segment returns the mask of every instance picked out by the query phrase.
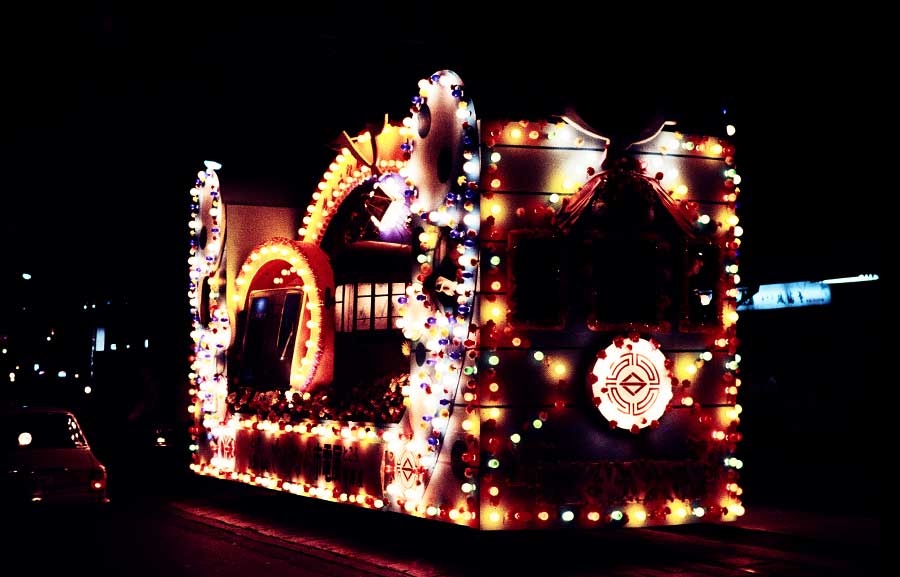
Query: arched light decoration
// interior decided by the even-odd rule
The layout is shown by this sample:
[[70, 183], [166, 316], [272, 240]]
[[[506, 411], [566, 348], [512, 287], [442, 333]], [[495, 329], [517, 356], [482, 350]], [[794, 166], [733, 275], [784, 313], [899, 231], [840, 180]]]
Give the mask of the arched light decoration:
[[290, 379], [291, 391], [306, 392], [318, 385], [331, 382], [333, 375], [333, 358], [334, 320], [333, 315], [325, 312], [326, 293], [333, 294], [334, 286], [333, 275], [326, 255], [317, 247], [309, 244], [282, 238], [273, 238], [256, 247], [245, 261], [235, 282], [235, 290], [239, 312], [247, 306], [249, 293], [256, 289], [299, 287], [305, 294], [295, 345]]
[[345, 147], [330, 165], [329, 170], [324, 175], [312, 197], [313, 201], [302, 220], [303, 225], [298, 231], [300, 239], [312, 243], [318, 243], [323, 236], [329, 222], [345, 198], [354, 188], [367, 179], [371, 177], [371, 169], [364, 165], [360, 165], [358, 160], [352, 155], [350, 149]]
[[592, 373], [592, 392], [599, 411], [612, 425], [635, 433], [661, 419], [672, 397], [672, 375], [666, 367], [666, 359], [656, 344], [641, 338], [616, 339], [616, 341], [598, 354]]
[[302, 220], [303, 226], [297, 231], [301, 240], [315, 244], [320, 242], [333, 216], [352, 190], [370, 178], [387, 173], [405, 173], [406, 163], [405, 159], [406, 151], [400, 143], [411, 136], [413, 130], [408, 126], [394, 126], [386, 121], [380, 133], [373, 138], [370, 132], [364, 132], [353, 138], [344, 133], [341, 138], [343, 146], [320, 181]]

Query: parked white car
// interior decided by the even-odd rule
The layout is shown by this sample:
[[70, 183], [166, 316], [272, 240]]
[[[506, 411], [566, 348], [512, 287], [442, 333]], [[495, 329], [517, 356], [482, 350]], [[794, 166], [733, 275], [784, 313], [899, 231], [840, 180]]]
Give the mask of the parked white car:
[[5, 501], [43, 503], [51, 504], [58, 503], [108, 503], [106, 469], [93, 454], [75, 416], [68, 410], [29, 407], [0, 411], [0, 429], [3, 433], [3, 444], [6, 455], [1, 498]]

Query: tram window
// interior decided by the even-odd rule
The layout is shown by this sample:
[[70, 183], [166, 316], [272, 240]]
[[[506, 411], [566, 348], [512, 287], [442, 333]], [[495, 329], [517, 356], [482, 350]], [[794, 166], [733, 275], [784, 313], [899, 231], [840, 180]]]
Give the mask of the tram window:
[[663, 320], [672, 303], [671, 295], [673, 282], [671, 252], [667, 243], [651, 237], [640, 237], [624, 239], [611, 238], [595, 240], [590, 248], [589, 260], [591, 267], [593, 316], [603, 323], [655, 323]]
[[389, 292], [389, 284], [385, 283], [375, 283], [373, 317], [375, 330], [383, 330], [388, 328], [389, 302], [390, 297]]
[[403, 283], [392, 283], [391, 288], [391, 303], [390, 328], [395, 328], [397, 320], [401, 317], [400, 310], [401, 305], [399, 299], [405, 297], [406, 289], [406, 285]]
[[343, 317], [344, 301], [343, 296], [344, 290], [344, 286], [336, 286], [334, 293], [334, 304], [335, 326], [335, 331], [340, 332], [344, 331], [343, 322]]
[[509, 250], [510, 320], [515, 325], [533, 328], [558, 328], [564, 325], [563, 272], [564, 247], [561, 239], [547, 236], [534, 236], [524, 231], [515, 231], [509, 234]]
[[351, 332], [354, 330], [355, 316], [354, 318], [355, 290], [355, 285], [349, 284], [351, 285], [343, 285], [343, 295], [344, 299], [343, 308], [343, 316], [342, 331]]
[[263, 294], [251, 296], [242, 356], [240, 364], [240, 376], [242, 384], [259, 389], [284, 389], [288, 388], [294, 346], [296, 342], [299, 319], [301, 312], [303, 295], [297, 292], [275, 291], [268, 291]]
[[358, 289], [356, 307], [356, 323], [355, 328], [357, 331], [370, 329], [372, 302], [369, 294], [362, 294], [364, 285], [360, 285]]
[[265, 336], [269, 331], [266, 330], [272, 316], [273, 308], [268, 298], [264, 297], [256, 297], [251, 300], [250, 312], [245, 342], [245, 359], [251, 364], [260, 359], [263, 353]]
[[356, 303], [356, 321], [355, 330], [359, 331], [371, 329], [372, 307], [372, 283], [359, 283], [356, 287], [356, 292], [357, 296]]
[[269, 357], [268, 350], [273, 348], [272, 336], [276, 334], [277, 328], [276, 307], [272, 299], [265, 296], [258, 296], [251, 299], [244, 345], [241, 380], [251, 386], [260, 385], [270, 380], [271, 364], [267, 362]]
[[689, 249], [687, 268], [687, 274], [689, 309], [689, 318], [691, 322], [703, 324], [715, 322], [718, 318], [719, 306], [719, 283], [722, 266], [719, 248], [711, 245], [693, 246]]
[[298, 316], [300, 308], [302, 294], [298, 293], [288, 293], [285, 298], [279, 331], [276, 351], [278, 352], [281, 362], [292, 356], [291, 354], [296, 338], [297, 327], [299, 320]]
[[406, 295], [406, 283], [358, 283], [337, 286], [335, 292], [335, 316], [337, 332], [346, 332], [395, 329], [396, 325], [396, 320], [400, 318], [400, 304], [399, 299]]

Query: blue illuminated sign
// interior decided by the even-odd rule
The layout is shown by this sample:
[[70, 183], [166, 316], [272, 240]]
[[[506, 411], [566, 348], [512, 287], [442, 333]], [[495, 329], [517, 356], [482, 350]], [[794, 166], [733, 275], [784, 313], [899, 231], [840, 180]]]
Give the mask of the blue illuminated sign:
[[741, 296], [737, 310], [761, 310], [824, 305], [831, 304], [831, 291], [828, 284], [821, 282], [796, 282], [776, 284], [761, 285], [756, 293], [750, 296], [747, 287], [739, 287]]

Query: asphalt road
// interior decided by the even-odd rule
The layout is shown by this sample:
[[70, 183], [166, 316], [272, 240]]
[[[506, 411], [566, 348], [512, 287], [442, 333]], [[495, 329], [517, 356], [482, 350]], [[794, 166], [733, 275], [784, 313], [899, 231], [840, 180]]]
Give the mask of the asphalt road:
[[74, 509], [18, 512], [4, 517], [2, 574], [58, 575], [211, 576], [359, 576], [374, 575], [527, 577], [551, 575], [570, 576], [736, 576], [740, 575], [841, 576], [880, 574], [880, 542], [863, 539], [828, 540], [720, 525], [704, 525], [662, 530], [628, 530], [546, 533], [480, 533], [414, 519], [322, 503], [213, 480], [193, 479], [186, 483], [157, 485], [149, 482], [113, 493], [113, 504], [105, 511]]
[[38, 575], [165, 576], [201, 576], [244, 577], [267, 574], [286, 576], [328, 576], [355, 577], [378, 574], [339, 559], [329, 560], [303, 553], [270, 540], [243, 536], [235, 532], [192, 521], [178, 515], [162, 501], [134, 503], [102, 513], [73, 510], [28, 514], [12, 523], [5, 523], [7, 536], [4, 540], [4, 562], [0, 567], [0, 573]]

